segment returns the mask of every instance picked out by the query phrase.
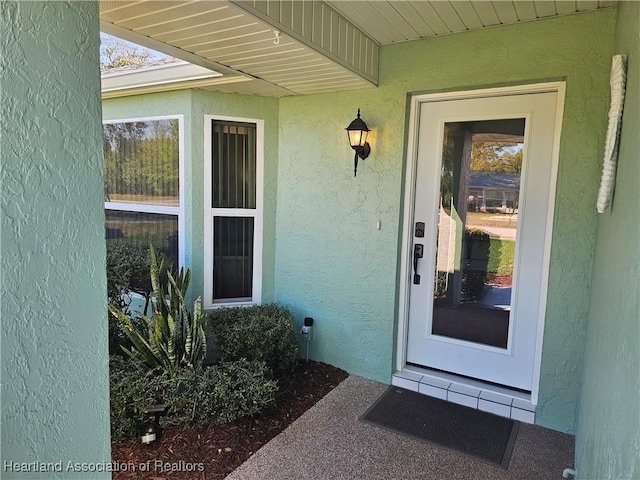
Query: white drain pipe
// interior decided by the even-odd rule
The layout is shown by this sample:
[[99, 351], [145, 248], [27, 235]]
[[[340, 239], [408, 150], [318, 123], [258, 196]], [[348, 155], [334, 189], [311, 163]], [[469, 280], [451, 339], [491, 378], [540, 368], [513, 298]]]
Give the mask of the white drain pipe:
[[574, 478], [576, 473], [574, 469], [571, 468], [567, 468], [563, 470], [562, 477], [565, 478], [569, 478], [570, 475], [571, 477], [572, 475]]

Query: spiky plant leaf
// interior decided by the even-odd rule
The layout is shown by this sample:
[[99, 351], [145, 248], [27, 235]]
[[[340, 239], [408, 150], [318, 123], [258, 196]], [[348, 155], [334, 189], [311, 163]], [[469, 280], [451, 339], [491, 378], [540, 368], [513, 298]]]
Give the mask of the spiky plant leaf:
[[131, 334], [132, 347], [127, 354], [151, 368], [161, 367], [173, 377], [177, 374], [179, 367], [185, 364], [192, 367], [200, 367], [206, 355], [206, 337], [204, 331], [201, 301], [199, 297], [194, 303], [192, 313], [189, 309], [185, 300], [191, 277], [190, 269], [181, 268], [175, 276], [167, 270], [167, 284], [163, 287], [160, 277], [161, 272], [164, 267], [164, 260], [159, 261], [154, 248], [150, 245], [150, 273], [154, 296], [152, 302], [153, 318], [142, 316], [141, 319], [148, 333], [146, 339], [136, 331], [129, 319], [120, 321], [127, 335]]
[[112, 306], [109, 306], [110, 313], [118, 319], [125, 334], [132, 343], [133, 347], [131, 350], [122, 347], [123, 351], [132, 358], [143, 363], [152, 369], [161, 366], [162, 362], [156, 355], [152, 346], [137, 330], [130, 319], [121, 311]]

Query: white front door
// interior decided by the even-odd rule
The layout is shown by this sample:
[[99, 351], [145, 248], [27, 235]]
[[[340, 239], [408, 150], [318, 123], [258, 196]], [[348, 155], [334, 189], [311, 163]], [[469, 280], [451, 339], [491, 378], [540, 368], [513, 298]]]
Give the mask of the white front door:
[[462, 375], [528, 391], [532, 390], [539, 327], [544, 315], [555, 175], [554, 149], [558, 91], [463, 99], [426, 100], [418, 104], [415, 116], [417, 123], [413, 223], [409, 234], [407, 363]]

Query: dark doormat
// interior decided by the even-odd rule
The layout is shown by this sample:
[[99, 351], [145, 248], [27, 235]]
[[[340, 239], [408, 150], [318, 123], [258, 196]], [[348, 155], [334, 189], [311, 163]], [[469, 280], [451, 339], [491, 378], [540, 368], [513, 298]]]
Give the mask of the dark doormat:
[[382, 396], [361, 416], [360, 420], [413, 438], [421, 441], [438, 445], [479, 459], [506, 469], [508, 467], [519, 426], [519, 422], [482, 411], [477, 410], [397, 387], [390, 386]]

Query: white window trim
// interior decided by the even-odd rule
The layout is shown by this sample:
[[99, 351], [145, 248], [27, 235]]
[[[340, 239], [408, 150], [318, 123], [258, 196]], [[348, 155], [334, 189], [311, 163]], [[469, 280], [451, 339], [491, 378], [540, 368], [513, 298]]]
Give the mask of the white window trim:
[[[204, 115], [204, 122], [204, 273], [203, 286], [204, 284], [203, 307], [209, 309], [233, 306], [243, 306], [260, 304], [262, 300], [262, 275], [264, 184], [264, 120], [248, 118], [220, 116], [216, 115]], [[212, 120], [249, 123], [256, 124], [256, 209], [219, 208], [212, 208], [212, 137], [211, 124]], [[236, 301], [214, 302], [213, 295], [213, 216], [254, 217], [254, 237], [252, 297], [250, 301]]]
[[133, 212], [167, 214], [178, 216], [178, 268], [185, 266], [185, 246], [186, 242], [185, 235], [186, 228], [185, 203], [186, 196], [185, 185], [184, 115], [177, 115], [155, 116], [104, 120], [102, 125], [109, 124], [142, 122], [164, 120], [178, 120], [179, 128], [179, 207], [168, 206], [105, 201], [105, 210], [115, 210]]

